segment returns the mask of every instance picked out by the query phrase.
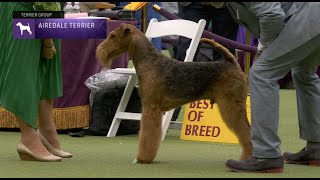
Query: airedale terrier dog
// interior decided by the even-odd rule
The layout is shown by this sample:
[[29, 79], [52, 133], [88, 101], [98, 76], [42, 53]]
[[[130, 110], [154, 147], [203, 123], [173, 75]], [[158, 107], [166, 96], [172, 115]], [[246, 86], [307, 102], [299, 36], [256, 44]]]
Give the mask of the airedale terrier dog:
[[211, 45], [223, 55], [224, 59], [220, 61], [210, 62], [182, 62], [168, 57], [158, 51], [147, 37], [138, 29], [134, 26], [129, 24], [122, 24], [109, 34], [106, 40], [97, 47], [96, 54], [97, 59], [106, 67], [110, 67], [113, 60], [125, 52], [129, 52], [138, 77], [139, 87], [139, 92], [141, 97], [142, 109], [141, 125], [139, 135], [139, 144], [138, 153], [136, 159], [137, 163], [151, 163], [155, 158], [159, 148], [161, 140], [162, 116], [164, 112], [191, 102], [204, 99], [209, 99], [211, 104], [215, 103], [218, 105], [221, 115], [225, 123], [236, 135], [242, 148], [242, 153], [240, 159], [246, 159], [250, 157], [252, 153], [252, 146], [250, 138], [250, 125], [247, 118], [246, 104], [246, 100], [248, 92], [248, 85], [246, 76], [243, 72], [234, 56], [223, 46], [212, 40], [204, 38], [200, 41]]

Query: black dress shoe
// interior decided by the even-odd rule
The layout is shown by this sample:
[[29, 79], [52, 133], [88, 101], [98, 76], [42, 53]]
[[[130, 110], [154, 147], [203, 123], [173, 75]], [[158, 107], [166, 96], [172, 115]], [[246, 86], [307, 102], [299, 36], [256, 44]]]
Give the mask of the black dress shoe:
[[303, 148], [302, 150], [296, 153], [285, 152], [283, 155], [285, 162], [291, 164], [298, 164], [316, 166], [320, 166], [320, 149], [310, 149], [306, 150], [306, 148]]
[[269, 159], [260, 159], [253, 157], [250, 158], [250, 159], [238, 161], [236, 160], [228, 160], [225, 164], [226, 168], [227, 168], [232, 171], [237, 172], [245, 172], [264, 173], [282, 173], [283, 171], [284, 162], [282, 157]]

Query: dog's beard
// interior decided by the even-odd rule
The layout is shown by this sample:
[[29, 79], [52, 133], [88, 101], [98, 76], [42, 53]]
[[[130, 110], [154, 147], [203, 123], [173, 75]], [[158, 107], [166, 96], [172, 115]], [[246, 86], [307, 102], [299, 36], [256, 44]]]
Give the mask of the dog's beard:
[[99, 62], [105, 67], [107, 68], [111, 68], [111, 60], [109, 60], [108, 54], [104, 51], [98, 47], [97, 51], [96, 52], [96, 57]]
[[107, 68], [111, 68], [112, 66], [112, 60], [105, 59], [107, 60], [101, 61], [101, 62], [103, 66]]

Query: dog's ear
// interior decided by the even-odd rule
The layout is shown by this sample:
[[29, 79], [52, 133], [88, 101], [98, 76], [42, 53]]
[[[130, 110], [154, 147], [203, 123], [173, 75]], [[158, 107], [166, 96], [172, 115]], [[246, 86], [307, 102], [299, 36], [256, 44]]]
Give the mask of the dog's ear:
[[125, 24], [123, 23], [119, 26], [121, 27], [120, 30], [121, 28], [120, 38], [122, 38], [126, 37], [126, 36], [131, 34], [133, 30], [133, 29], [132, 25], [129, 24]]

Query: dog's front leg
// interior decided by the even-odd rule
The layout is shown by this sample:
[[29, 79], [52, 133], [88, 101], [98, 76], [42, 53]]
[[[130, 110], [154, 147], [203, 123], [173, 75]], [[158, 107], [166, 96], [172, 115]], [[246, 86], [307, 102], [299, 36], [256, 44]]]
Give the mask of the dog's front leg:
[[155, 158], [159, 148], [161, 140], [162, 128], [162, 113], [158, 107], [150, 105], [143, 105], [141, 123], [139, 135], [139, 145], [137, 158], [137, 162], [140, 163], [151, 163], [154, 159]]

